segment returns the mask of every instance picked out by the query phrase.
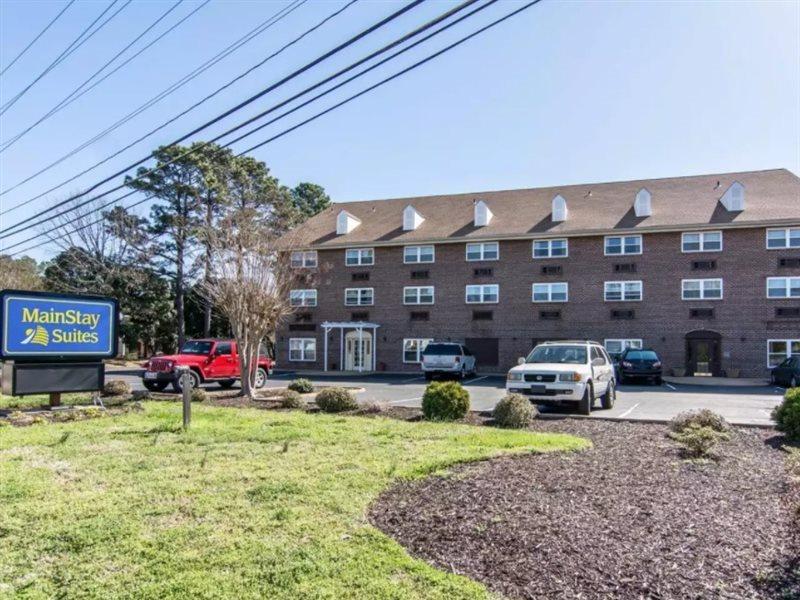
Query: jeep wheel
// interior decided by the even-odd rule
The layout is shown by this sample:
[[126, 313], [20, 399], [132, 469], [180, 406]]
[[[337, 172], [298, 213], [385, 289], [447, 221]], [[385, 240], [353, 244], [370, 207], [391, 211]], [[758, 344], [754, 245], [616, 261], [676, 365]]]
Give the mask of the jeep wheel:
[[603, 395], [601, 400], [602, 408], [607, 410], [613, 408], [615, 402], [616, 396], [615, 384], [613, 379], [609, 382], [606, 393]]
[[[190, 378], [190, 389], [193, 389], [199, 387], [201, 383], [199, 375], [194, 371], [189, 370]], [[180, 380], [180, 376], [176, 375], [176, 377], [172, 384], [174, 390], [178, 393], [182, 393], [182, 388]]]
[[159, 381], [143, 381], [143, 385], [148, 391], [155, 392], [160, 392], [164, 390], [167, 386], [169, 382]]
[[222, 380], [218, 382], [219, 386], [223, 389], [229, 389], [234, 385], [236, 380], [234, 379], [229, 379], [227, 380]]
[[256, 372], [254, 384], [255, 389], [259, 389], [263, 388], [266, 384], [268, 376], [266, 370], [263, 368], [259, 367]]
[[584, 394], [578, 405], [579, 414], [586, 415], [590, 415], [593, 402], [593, 390], [591, 384], [590, 384], [585, 387]]

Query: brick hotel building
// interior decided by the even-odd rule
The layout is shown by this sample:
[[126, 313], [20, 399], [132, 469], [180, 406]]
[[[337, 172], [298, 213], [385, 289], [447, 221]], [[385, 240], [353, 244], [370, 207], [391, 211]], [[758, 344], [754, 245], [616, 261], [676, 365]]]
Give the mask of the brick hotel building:
[[308, 221], [295, 235], [301, 245], [291, 256], [300, 283], [290, 296], [296, 311], [276, 332], [276, 356], [281, 369], [329, 371], [417, 371], [421, 351], [430, 340], [463, 342], [476, 355], [480, 372], [504, 372], [541, 340], [581, 338], [601, 341], [612, 354], [627, 346], [651, 347], [662, 355], [667, 372], [761, 376], [787, 356], [800, 353], [800, 178], [785, 169], [766, 171], [344, 203], [338, 203]]

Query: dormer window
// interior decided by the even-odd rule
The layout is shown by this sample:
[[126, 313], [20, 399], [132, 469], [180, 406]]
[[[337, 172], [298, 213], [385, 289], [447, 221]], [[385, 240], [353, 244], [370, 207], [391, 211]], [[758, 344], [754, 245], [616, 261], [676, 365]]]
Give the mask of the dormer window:
[[493, 213], [485, 202], [481, 200], [475, 203], [474, 208], [474, 227], [483, 227], [489, 225], [493, 217]]
[[412, 231], [417, 229], [422, 223], [425, 220], [423, 216], [411, 206], [407, 206], [403, 212], [403, 231]]
[[561, 195], [557, 195], [552, 201], [552, 222], [563, 222], [567, 220], [568, 213], [566, 201]]
[[729, 212], [739, 212], [745, 210], [745, 191], [744, 186], [740, 183], [735, 181], [726, 191], [720, 201]]
[[336, 235], [344, 235], [350, 233], [361, 224], [361, 220], [343, 209], [337, 216]]
[[636, 217], [647, 217], [652, 215], [651, 193], [647, 189], [643, 188], [636, 195], [634, 203], [634, 209]]

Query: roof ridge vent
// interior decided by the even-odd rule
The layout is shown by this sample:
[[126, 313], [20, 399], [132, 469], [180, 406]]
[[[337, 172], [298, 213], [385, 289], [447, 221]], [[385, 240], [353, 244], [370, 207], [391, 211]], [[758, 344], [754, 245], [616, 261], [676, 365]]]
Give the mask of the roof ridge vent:
[[651, 193], [646, 188], [642, 188], [636, 195], [634, 203], [634, 209], [636, 217], [648, 217], [652, 215], [652, 202]]
[[403, 231], [409, 231], [416, 230], [422, 223], [425, 219], [412, 205], [407, 205], [403, 212]]
[[552, 222], [563, 222], [567, 220], [568, 212], [566, 200], [559, 194], [554, 197], [552, 201]]
[[479, 200], [474, 205], [474, 227], [483, 227], [489, 225], [493, 217], [493, 213], [489, 208], [486, 202]]
[[745, 188], [740, 182], [734, 181], [728, 188], [723, 195], [720, 201], [729, 212], [739, 212], [745, 210]]
[[351, 232], [361, 224], [361, 220], [352, 214], [345, 210], [341, 210], [337, 216], [336, 227], [336, 231], [337, 235], [349, 234]]

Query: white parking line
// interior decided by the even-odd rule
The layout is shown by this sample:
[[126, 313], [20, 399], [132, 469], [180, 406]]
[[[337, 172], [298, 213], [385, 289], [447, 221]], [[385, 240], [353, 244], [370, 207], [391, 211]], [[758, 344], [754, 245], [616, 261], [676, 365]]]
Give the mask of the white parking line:
[[640, 404], [641, 403], [636, 403], [635, 405], [623, 413], [619, 415], [619, 418], [624, 418], [626, 417], [636, 409]]
[[424, 376], [418, 376], [413, 378], [401, 381], [400, 383], [407, 383], [419, 380], [423, 380], [424, 378]]
[[776, 385], [775, 390], [776, 391], [780, 393], [784, 393], [785, 391], [785, 389], [780, 387], [777, 387]]
[[389, 401], [388, 404], [396, 404], [415, 401], [419, 401], [423, 398], [421, 397], [417, 397], [413, 398], [403, 399], [399, 400]]
[[665, 382], [664, 385], [670, 389], [674, 391], [677, 389], [677, 388], [668, 383]]
[[481, 377], [477, 377], [466, 382], [465, 385], [466, 385], [488, 378], [488, 376], [483, 376]]

